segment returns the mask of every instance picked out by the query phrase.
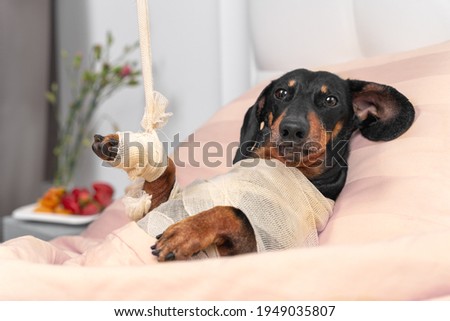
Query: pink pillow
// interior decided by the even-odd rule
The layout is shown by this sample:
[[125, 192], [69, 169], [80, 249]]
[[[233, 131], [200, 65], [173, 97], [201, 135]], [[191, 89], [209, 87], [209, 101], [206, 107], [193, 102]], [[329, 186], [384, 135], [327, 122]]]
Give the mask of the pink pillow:
[[[346, 78], [367, 80], [391, 85], [408, 97], [416, 108], [416, 121], [408, 132], [392, 142], [371, 142], [356, 133], [352, 139], [347, 183], [337, 201], [333, 215], [326, 229], [321, 235], [321, 244], [362, 243], [398, 237], [410, 234], [429, 232], [450, 227], [450, 199], [448, 193], [450, 187], [450, 41], [443, 44], [398, 54], [379, 57], [323, 68]], [[179, 183], [184, 186], [196, 179], [210, 177], [227, 171], [236, 149], [244, 114], [268, 82], [260, 84], [238, 99], [221, 109], [206, 123], [194, 133], [194, 141], [200, 143], [200, 148], [187, 143], [173, 154], [176, 165]], [[92, 224], [85, 235], [92, 237], [101, 235], [127, 221], [123, 216], [121, 204], [116, 204], [105, 211], [100, 221]]]
[[416, 108], [416, 119], [409, 131], [394, 141], [376, 143], [368, 141], [357, 133], [351, 142], [351, 152], [349, 162], [349, 175], [344, 189], [336, 202], [334, 214], [325, 230], [321, 235], [321, 244], [358, 243], [394, 238], [410, 234], [431, 232], [450, 227], [450, 172], [449, 168], [450, 154], [450, 41], [441, 45], [402, 54], [369, 60], [353, 69], [344, 70], [338, 67], [332, 69], [344, 77], [365, 79], [390, 85], [396, 88], [408, 97]]
[[[402, 236], [407, 234], [427, 232], [450, 226], [450, 164], [450, 41], [443, 44], [398, 54], [379, 57], [323, 68], [336, 73], [344, 78], [361, 79], [390, 85], [396, 88], [409, 98], [416, 108], [416, 120], [410, 130], [396, 140], [389, 142], [372, 142], [364, 138], [358, 133], [352, 138], [349, 162], [349, 173], [346, 185], [336, 203], [334, 213], [326, 229], [321, 235], [321, 244], [354, 243], [361, 243]], [[204, 178], [228, 171], [225, 165], [232, 160], [225, 156], [207, 159], [204, 154], [209, 141], [218, 142], [224, 151], [239, 140], [239, 132], [245, 111], [253, 104], [259, 94], [268, 82], [261, 83], [240, 98], [221, 109], [216, 115], [194, 133], [196, 142], [200, 142], [201, 147], [190, 151], [186, 148], [181, 148], [178, 155], [181, 160], [187, 160], [190, 152], [193, 159], [201, 163], [197, 168], [186, 163], [178, 168], [178, 179], [183, 186], [198, 178]], [[221, 166], [213, 168], [205, 165], [205, 161], [220, 161]]]

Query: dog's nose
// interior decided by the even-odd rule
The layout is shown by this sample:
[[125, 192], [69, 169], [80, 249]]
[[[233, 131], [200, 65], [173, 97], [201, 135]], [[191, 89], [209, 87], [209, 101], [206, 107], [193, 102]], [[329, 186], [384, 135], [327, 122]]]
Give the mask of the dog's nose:
[[279, 132], [280, 130], [280, 135], [283, 140], [283, 141], [288, 142], [286, 141], [297, 143], [301, 141], [306, 137], [307, 133], [307, 128], [299, 122], [298, 121], [288, 120], [284, 120], [280, 125]]
[[103, 141], [104, 139], [104, 137], [98, 134], [97, 134], [95, 135], [94, 136], [94, 142], [98, 142], [98, 143]]

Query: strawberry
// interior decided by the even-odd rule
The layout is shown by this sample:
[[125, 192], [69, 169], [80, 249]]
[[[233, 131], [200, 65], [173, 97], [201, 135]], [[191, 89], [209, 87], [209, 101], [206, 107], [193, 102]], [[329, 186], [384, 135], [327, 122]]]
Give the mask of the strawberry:
[[89, 203], [91, 200], [92, 199], [89, 191], [85, 188], [74, 188], [72, 191], [72, 195], [74, 196], [76, 201], [78, 202], [80, 206], [83, 206]]
[[100, 193], [108, 195], [109, 195], [111, 198], [114, 192], [114, 191], [111, 185], [110, 185], [106, 183], [98, 182], [96, 182], [92, 184], [92, 186], [96, 193]]
[[101, 192], [97, 192], [94, 196], [94, 198], [103, 208], [106, 207], [112, 203], [112, 196], [106, 193]]
[[64, 208], [71, 212], [71, 213], [76, 214], [80, 213], [81, 211], [80, 207], [73, 194], [67, 194], [62, 197], [61, 202]]
[[94, 198], [94, 200], [98, 202], [101, 206], [103, 209], [107, 206], [112, 203], [112, 198], [114, 191], [110, 184], [99, 182], [95, 182], [92, 186], [95, 191]]
[[99, 207], [96, 203], [92, 202], [84, 206], [81, 212], [82, 215], [90, 215], [95, 214], [100, 212], [100, 208]]

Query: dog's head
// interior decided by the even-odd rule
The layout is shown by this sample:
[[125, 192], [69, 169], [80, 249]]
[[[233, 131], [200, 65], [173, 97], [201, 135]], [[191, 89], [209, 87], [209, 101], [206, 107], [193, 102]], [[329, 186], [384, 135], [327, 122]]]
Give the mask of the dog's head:
[[353, 131], [359, 129], [363, 136], [371, 140], [387, 141], [398, 137], [410, 127], [414, 119], [414, 109], [406, 97], [390, 86], [357, 80], [344, 80], [334, 74], [327, 72], [312, 72], [302, 68], [288, 73], [280, 78], [271, 82], [262, 92], [253, 106], [247, 111], [241, 131], [240, 146], [233, 162], [252, 157], [275, 158], [290, 166], [298, 167], [311, 181], [322, 181], [330, 176], [345, 176], [347, 170], [339, 171], [335, 168], [345, 168], [348, 151], [347, 143]]

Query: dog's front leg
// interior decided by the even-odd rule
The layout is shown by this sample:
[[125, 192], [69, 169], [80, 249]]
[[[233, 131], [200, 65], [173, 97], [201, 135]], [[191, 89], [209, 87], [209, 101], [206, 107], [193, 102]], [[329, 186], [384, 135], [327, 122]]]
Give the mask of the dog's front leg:
[[253, 229], [245, 214], [241, 211], [233, 207], [225, 206], [218, 206], [190, 217], [172, 225], [162, 234], [157, 237], [157, 242], [152, 248], [152, 254], [158, 257], [158, 261], [186, 260], [201, 251], [212, 245], [216, 245], [220, 256], [227, 256], [247, 253], [256, 251], [256, 241]]
[[175, 175], [176, 171], [176, 168], [172, 160], [168, 157], [168, 165], [166, 169], [162, 175], [154, 181], [151, 182], [145, 181], [143, 187], [144, 191], [149, 195], [152, 195], [152, 201], [150, 209], [151, 210], [157, 207], [168, 200], [172, 190], [174, 187], [176, 179]]
[[[163, 174], [156, 179], [150, 182], [145, 180], [143, 187], [144, 190], [147, 194], [152, 196], [152, 199], [150, 209], [151, 210], [157, 207], [168, 200], [175, 183], [175, 175], [176, 169], [172, 160], [168, 158], [167, 166]], [[114, 161], [116, 158], [118, 153], [119, 137], [117, 134], [111, 134], [106, 136], [96, 135], [94, 137], [94, 142], [92, 145], [92, 149], [97, 156], [103, 160], [110, 162]]]

